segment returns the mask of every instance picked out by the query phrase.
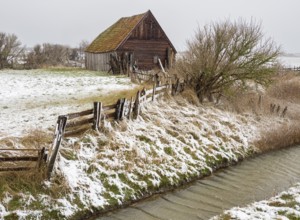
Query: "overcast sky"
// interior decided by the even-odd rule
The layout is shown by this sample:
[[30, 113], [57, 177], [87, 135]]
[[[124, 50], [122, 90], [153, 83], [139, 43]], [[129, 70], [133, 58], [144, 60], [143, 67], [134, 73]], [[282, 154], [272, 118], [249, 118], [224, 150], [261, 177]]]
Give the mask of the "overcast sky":
[[126, 0], [17, 0], [0, 0], [0, 32], [13, 33], [19, 37], [22, 43], [30, 47], [38, 43], [43, 43], [47, 42], [77, 46], [81, 40], [86, 40], [91, 41], [100, 33], [115, 22], [121, 17], [131, 16], [131, 15], [143, 13], [150, 9], [178, 51], [185, 50], [186, 40], [192, 37], [197, 26], [201, 27], [212, 21], [217, 21], [228, 18], [234, 20], [241, 18], [248, 20], [252, 18], [262, 23], [263, 30], [266, 36], [271, 37], [280, 45], [285, 52], [300, 53], [300, 0]]

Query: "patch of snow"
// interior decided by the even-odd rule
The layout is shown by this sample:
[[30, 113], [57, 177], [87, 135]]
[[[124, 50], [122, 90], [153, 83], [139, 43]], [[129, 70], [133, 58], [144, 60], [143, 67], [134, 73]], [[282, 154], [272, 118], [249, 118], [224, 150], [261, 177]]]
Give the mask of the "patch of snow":
[[[295, 186], [290, 188], [286, 191], [282, 192], [276, 196], [271, 198], [267, 200], [263, 200], [258, 202], [255, 202], [245, 207], [235, 207], [231, 209], [224, 212], [224, 214], [228, 215], [232, 219], [241, 220], [245, 220], [258, 219], [256, 220], [265, 219], [289, 219], [289, 216], [293, 216], [299, 219], [300, 215], [300, 199], [299, 201], [300, 193], [300, 185], [299, 183]], [[210, 219], [213, 220], [219, 220], [224, 219], [220, 216], [216, 216]]]
[[100, 96], [108, 93], [112, 91], [130, 89], [134, 87], [129, 78], [112, 76], [106, 77], [97, 75], [97, 72], [82, 71], [65, 73], [65, 72], [41, 70], [1, 70], [0, 75], [1, 79], [0, 84], [0, 113], [0, 138], [11, 136], [20, 136], [27, 132], [38, 129], [49, 129], [53, 130], [58, 116], [64, 114], [85, 110], [92, 107], [91, 103], [78, 105], [78, 100], [89, 97]]

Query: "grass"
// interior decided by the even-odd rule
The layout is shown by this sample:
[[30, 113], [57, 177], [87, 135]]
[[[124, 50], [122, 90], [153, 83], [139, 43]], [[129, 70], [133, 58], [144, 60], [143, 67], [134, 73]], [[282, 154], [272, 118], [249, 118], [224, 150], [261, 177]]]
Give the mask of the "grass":
[[76, 100], [70, 101], [80, 105], [78, 104], [83, 104], [92, 103], [96, 101], [102, 102], [104, 105], [108, 105], [115, 104], [118, 100], [122, 98], [131, 99], [131, 97], [135, 98], [138, 91], [144, 88], [143, 86], [138, 86], [133, 89], [123, 90], [116, 92], [115, 92], [108, 94], [93, 96], [86, 97], [84, 98], [80, 98]]
[[293, 121], [293, 122], [286, 124], [284, 124], [274, 129], [270, 129], [265, 131], [262, 131], [261, 138], [258, 140], [254, 142], [254, 144], [260, 151], [265, 152], [271, 150], [278, 149], [295, 145], [300, 144], [300, 121]]
[[169, 155], [171, 156], [174, 155], [173, 149], [170, 147], [164, 147], [164, 152]]
[[143, 135], [138, 135], [137, 137], [140, 141], [150, 144], [154, 144], [153, 141], [149, 138]]

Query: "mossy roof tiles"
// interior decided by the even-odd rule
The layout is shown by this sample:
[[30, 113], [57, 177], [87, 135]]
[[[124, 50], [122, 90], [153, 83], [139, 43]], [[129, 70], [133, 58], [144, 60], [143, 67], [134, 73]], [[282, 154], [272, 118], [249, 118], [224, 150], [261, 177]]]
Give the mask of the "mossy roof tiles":
[[112, 51], [116, 50], [119, 46], [128, 36], [131, 32], [136, 26], [143, 18], [147, 12], [142, 14], [136, 15], [129, 17], [125, 17], [121, 18], [115, 23], [103, 32], [87, 47], [86, 52], [95, 53], [103, 53]]

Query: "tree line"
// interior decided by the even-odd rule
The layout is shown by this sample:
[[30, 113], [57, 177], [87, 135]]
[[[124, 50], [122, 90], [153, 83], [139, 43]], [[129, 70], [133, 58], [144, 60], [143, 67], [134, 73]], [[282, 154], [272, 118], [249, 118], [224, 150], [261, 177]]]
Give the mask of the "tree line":
[[88, 46], [88, 42], [84, 40], [80, 42], [78, 46], [73, 48], [65, 45], [57, 44], [46, 43], [40, 44], [35, 45], [32, 49], [22, 46], [21, 42], [15, 34], [11, 34], [0, 32], [0, 69], [7, 68], [31, 69], [40, 68], [48, 66], [83, 66], [85, 62], [84, 55], [84, 49]]

